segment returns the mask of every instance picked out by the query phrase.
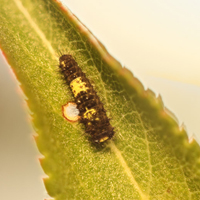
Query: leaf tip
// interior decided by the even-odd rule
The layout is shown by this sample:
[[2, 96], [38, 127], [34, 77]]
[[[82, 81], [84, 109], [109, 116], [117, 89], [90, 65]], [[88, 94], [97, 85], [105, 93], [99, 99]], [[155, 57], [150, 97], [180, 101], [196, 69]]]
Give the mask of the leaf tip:
[[173, 112], [168, 109], [169, 108], [164, 107], [164, 112], [167, 114], [165, 115], [169, 117], [169, 119], [172, 119], [170, 120], [177, 124], [178, 128], [179, 127], [179, 123], [178, 119]]
[[38, 160], [41, 166], [42, 166], [42, 161], [43, 161], [45, 157], [44, 156], [40, 156], [39, 158], [38, 156]]
[[37, 134], [33, 134], [32, 136], [36, 143], [37, 143], [38, 135]]
[[193, 133], [189, 138], [188, 142], [191, 144], [192, 143], [196, 140], [195, 137], [195, 135]]
[[47, 175], [43, 175], [41, 178], [44, 183], [48, 181], [49, 180], [49, 176]]

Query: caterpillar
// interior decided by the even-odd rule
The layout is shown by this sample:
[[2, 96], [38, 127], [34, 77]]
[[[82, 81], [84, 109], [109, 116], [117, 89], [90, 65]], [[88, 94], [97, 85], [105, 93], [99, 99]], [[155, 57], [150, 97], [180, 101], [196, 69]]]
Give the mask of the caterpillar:
[[101, 102], [99, 97], [88, 79], [72, 56], [73, 55], [65, 54], [59, 58], [59, 65], [60, 71], [66, 83], [69, 84], [75, 99], [75, 102], [79, 111], [80, 122], [84, 124], [86, 128], [86, 133], [90, 135], [91, 140], [96, 143], [101, 143], [106, 141], [112, 138], [114, 134], [114, 129], [111, 125], [107, 116], [102, 102]]

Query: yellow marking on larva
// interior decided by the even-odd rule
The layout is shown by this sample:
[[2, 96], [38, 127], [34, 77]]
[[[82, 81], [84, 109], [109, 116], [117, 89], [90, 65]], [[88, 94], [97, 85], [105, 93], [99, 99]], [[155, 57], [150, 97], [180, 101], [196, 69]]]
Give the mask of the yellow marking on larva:
[[90, 122], [88, 122], [88, 126], [91, 126], [93, 124]]
[[86, 83], [82, 81], [81, 77], [79, 77], [75, 79], [70, 83], [70, 86], [75, 97], [82, 91], [86, 91], [90, 88], [86, 87]]
[[63, 61], [60, 63], [64, 66], [65, 66], [65, 62]]
[[89, 120], [93, 118], [92, 117], [96, 112], [96, 110], [94, 109], [88, 109], [90, 110], [85, 110], [87, 111], [83, 114], [83, 118], [85, 118]]
[[99, 142], [103, 142], [109, 139], [109, 137], [107, 136], [103, 137], [105, 138], [101, 138]]

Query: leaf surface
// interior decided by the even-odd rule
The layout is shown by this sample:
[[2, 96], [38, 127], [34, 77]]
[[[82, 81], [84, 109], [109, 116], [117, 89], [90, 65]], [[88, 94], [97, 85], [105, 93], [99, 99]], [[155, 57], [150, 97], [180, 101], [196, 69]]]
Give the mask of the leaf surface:
[[[189, 143], [185, 130], [179, 128], [177, 122], [164, 107], [160, 97], [156, 98], [153, 92], [149, 90], [145, 91], [141, 83], [126, 69], [121, 67], [120, 63], [110, 56], [103, 46], [96, 39], [77, 19], [68, 9], [63, 8], [60, 3], [50, 0], [1, 0], [0, 13], [0, 45], [7, 59], [21, 84], [21, 87], [28, 99], [27, 103], [32, 113], [33, 123], [38, 134], [37, 141], [38, 148], [44, 156], [41, 164], [45, 172], [49, 177], [44, 180], [48, 193], [57, 200], [82, 199], [157, 199], [161, 200], [170, 199], [200, 199], [200, 148], [195, 141]], [[104, 104], [116, 133], [113, 139], [100, 147], [91, 144], [84, 133], [84, 126], [79, 123], [71, 123], [65, 120], [62, 115], [62, 106], [69, 101], [73, 101], [73, 96], [68, 85], [64, 84], [58, 69], [58, 56], [60, 51], [64, 53], [72, 54], [81, 68], [93, 85]]]

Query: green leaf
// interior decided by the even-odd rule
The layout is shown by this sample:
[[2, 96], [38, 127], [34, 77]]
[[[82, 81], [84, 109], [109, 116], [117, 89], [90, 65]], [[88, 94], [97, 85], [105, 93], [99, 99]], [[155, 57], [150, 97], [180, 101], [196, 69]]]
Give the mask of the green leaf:
[[[164, 199], [200, 199], [200, 147], [195, 141], [189, 143], [185, 130], [180, 128], [175, 120], [164, 107], [160, 97], [156, 98], [153, 92], [149, 90], [145, 91], [141, 83], [126, 69], [121, 67], [119, 63], [107, 53], [105, 49], [79, 21], [73, 16], [69, 10], [63, 8], [60, 3], [50, 0], [1, 0], [0, 13], [0, 45], [21, 84], [22, 89], [28, 98], [27, 102], [32, 114], [33, 122], [38, 134], [37, 143], [39, 150], [45, 156], [41, 163], [45, 172], [49, 177], [44, 182], [49, 194], [57, 200], [82, 199]], [[58, 56], [60, 51], [64, 53], [72, 54], [88, 78], [92, 82], [106, 109], [116, 133], [113, 139], [101, 147], [90, 144], [84, 133], [84, 125], [77, 123], [71, 123], [65, 120], [62, 115], [62, 105], [74, 100], [69, 86], [64, 84], [58, 69]]]

